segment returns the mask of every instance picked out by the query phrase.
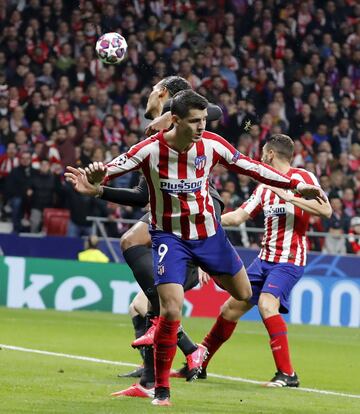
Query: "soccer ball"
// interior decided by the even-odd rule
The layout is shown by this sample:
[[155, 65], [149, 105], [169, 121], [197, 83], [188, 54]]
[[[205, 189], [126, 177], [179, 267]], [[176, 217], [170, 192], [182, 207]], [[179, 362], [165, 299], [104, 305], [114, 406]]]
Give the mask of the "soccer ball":
[[115, 32], [111, 32], [103, 35], [99, 38], [96, 44], [96, 52], [99, 58], [103, 63], [108, 64], [119, 64], [124, 58], [126, 54], [127, 48], [127, 43], [124, 37], [119, 34]]

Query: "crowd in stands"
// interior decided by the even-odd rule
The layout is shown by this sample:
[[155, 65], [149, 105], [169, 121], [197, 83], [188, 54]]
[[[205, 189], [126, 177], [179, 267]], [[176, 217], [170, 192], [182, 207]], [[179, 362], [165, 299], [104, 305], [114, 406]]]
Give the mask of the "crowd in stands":
[[[333, 235], [333, 242], [311, 239], [312, 249], [338, 253], [349, 252], [359, 253], [360, 215], [360, 4], [355, 0], [254, 0], [167, 0], [151, 1], [94, 0], [90, 1], [40, 0], [0, 0], [0, 188], [3, 220], [12, 220], [14, 232], [27, 231], [40, 232], [44, 207], [70, 208], [69, 236], [88, 235], [91, 229], [86, 215], [102, 215], [111, 218], [139, 218], [144, 212], [134, 209], [121, 207], [78, 195], [63, 179], [65, 165], [83, 166], [92, 161], [109, 161], [141, 139], [147, 122], [144, 118], [146, 99], [153, 85], [166, 76], [176, 74], [186, 78], [197, 91], [222, 108], [223, 118], [208, 125], [209, 129], [223, 136], [243, 153], [260, 159], [262, 143], [273, 133], [287, 133], [295, 140], [295, 156], [293, 165], [313, 172], [330, 199], [334, 214], [328, 222], [312, 217], [311, 230], [326, 231]], [[235, 209], [250, 195], [256, 184], [246, 177], [224, 172], [220, 167], [215, 170], [213, 179], [225, 202], [227, 211]], [[126, 37], [128, 44], [127, 58], [120, 66], [105, 66], [96, 58], [94, 46], [98, 35], [116, 30]], [[134, 173], [114, 181], [113, 186], [130, 187], [137, 184], [138, 175]], [[114, 237], [126, 228], [113, 222], [107, 228]], [[239, 241], [246, 245], [257, 244], [258, 240], [249, 234]], [[337, 237], [341, 233], [353, 233], [349, 242]], [[253, 225], [262, 227], [261, 217]], [[244, 128], [251, 121], [251, 129]]]

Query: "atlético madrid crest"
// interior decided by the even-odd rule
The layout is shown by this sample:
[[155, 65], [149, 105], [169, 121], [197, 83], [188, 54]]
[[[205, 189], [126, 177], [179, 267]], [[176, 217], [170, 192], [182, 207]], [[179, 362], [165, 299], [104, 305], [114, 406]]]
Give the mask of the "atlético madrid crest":
[[195, 168], [199, 170], [202, 170], [205, 166], [207, 157], [204, 155], [200, 155], [202, 156], [197, 156], [195, 159]]

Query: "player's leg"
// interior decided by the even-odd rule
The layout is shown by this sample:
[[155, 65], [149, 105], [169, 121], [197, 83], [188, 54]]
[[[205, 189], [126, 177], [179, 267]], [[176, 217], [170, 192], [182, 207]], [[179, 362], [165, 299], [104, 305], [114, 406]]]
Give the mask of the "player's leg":
[[277, 370], [275, 377], [266, 385], [272, 387], [284, 387], [286, 386], [295, 387], [299, 386], [299, 381], [293, 367], [290, 356], [287, 332], [287, 326], [280, 312], [287, 313], [289, 308], [289, 298], [291, 290], [303, 274], [303, 267], [297, 266], [287, 263], [271, 263], [265, 262], [265, 266], [269, 268], [268, 274], [258, 302], [259, 311], [270, 338], [270, 345]]
[[235, 299], [239, 301], [246, 301], [250, 299], [252, 295], [251, 285], [249, 281], [247, 273], [244, 266], [234, 275], [224, 274], [218, 276], [212, 276], [219, 284], [221, 286]]
[[151, 303], [153, 312], [158, 313], [159, 311], [159, 301], [157, 292], [154, 286], [153, 273], [153, 266], [150, 235], [148, 229], [148, 215], [145, 215], [141, 220], [128, 230], [121, 238], [120, 243], [124, 258], [131, 269], [137, 282]]
[[204, 270], [214, 278], [220, 286], [227, 290], [236, 300], [249, 300], [252, 295], [251, 285], [246, 271], [238, 254], [230, 242], [223, 228], [219, 225], [216, 234], [206, 239], [200, 244], [193, 249], [194, 259], [200, 266]]
[[[145, 315], [147, 311], [148, 304], [148, 300], [145, 295], [141, 290], [134, 298], [129, 306], [129, 314], [131, 318], [133, 324], [135, 335], [135, 339], [143, 336], [146, 330], [145, 327]], [[117, 376], [121, 377], [130, 377], [137, 378], [141, 377], [144, 368], [141, 366], [129, 372], [124, 374], [122, 373]], [[144, 361], [144, 349], [140, 347], [139, 351], [143, 361]]]
[[203, 370], [199, 378], [206, 379], [206, 369], [210, 361], [219, 348], [230, 338], [236, 327], [238, 320], [248, 311], [253, 307], [253, 304], [246, 301], [239, 301], [231, 297], [221, 306], [221, 312], [211, 329], [202, 342], [203, 345], [207, 347], [209, 353], [208, 357], [204, 362], [202, 366]]
[[191, 253], [184, 244], [181, 239], [171, 234], [159, 231], [151, 231], [154, 263], [154, 277], [158, 292], [160, 301], [160, 317], [155, 331], [154, 344], [155, 376], [155, 398], [153, 401], [153, 405], [169, 405], [170, 389], [170, 382], [169, 382], [171, 366], [176, 353], [177, 343], [177, 334], [180, 324], [184, 295], [184, 291], [183, 286], [186, 279], [186, 270], [188, 261], [191, 259]]
[[[184, 330], [181, 325], [178, 332], [178, 346], [186, 357], [186, 362], [183, 368], [178, 371], [174, 371], [171, 375], [173, 377], [184, 378], [188, 381], [192, 381], [198, 378], [202, 369], [202, 365], [208, 354], [207, 348], [201, 344], [195, 344]], [[190, 261], [187, 268], [187, 277], [184, 286], [184, 291], [190, 290], [197, 285], [199, 281], [198, 272], [198, 267]]]

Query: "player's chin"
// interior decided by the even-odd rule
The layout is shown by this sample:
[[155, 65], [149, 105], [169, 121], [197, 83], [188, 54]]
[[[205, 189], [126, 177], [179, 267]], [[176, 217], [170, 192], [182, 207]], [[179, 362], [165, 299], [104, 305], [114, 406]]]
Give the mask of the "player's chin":
[[202, 133], [200, 134], [195, 135], [192, 139], [193, 142], [198, 142], [200, 141], [202, 137]]

